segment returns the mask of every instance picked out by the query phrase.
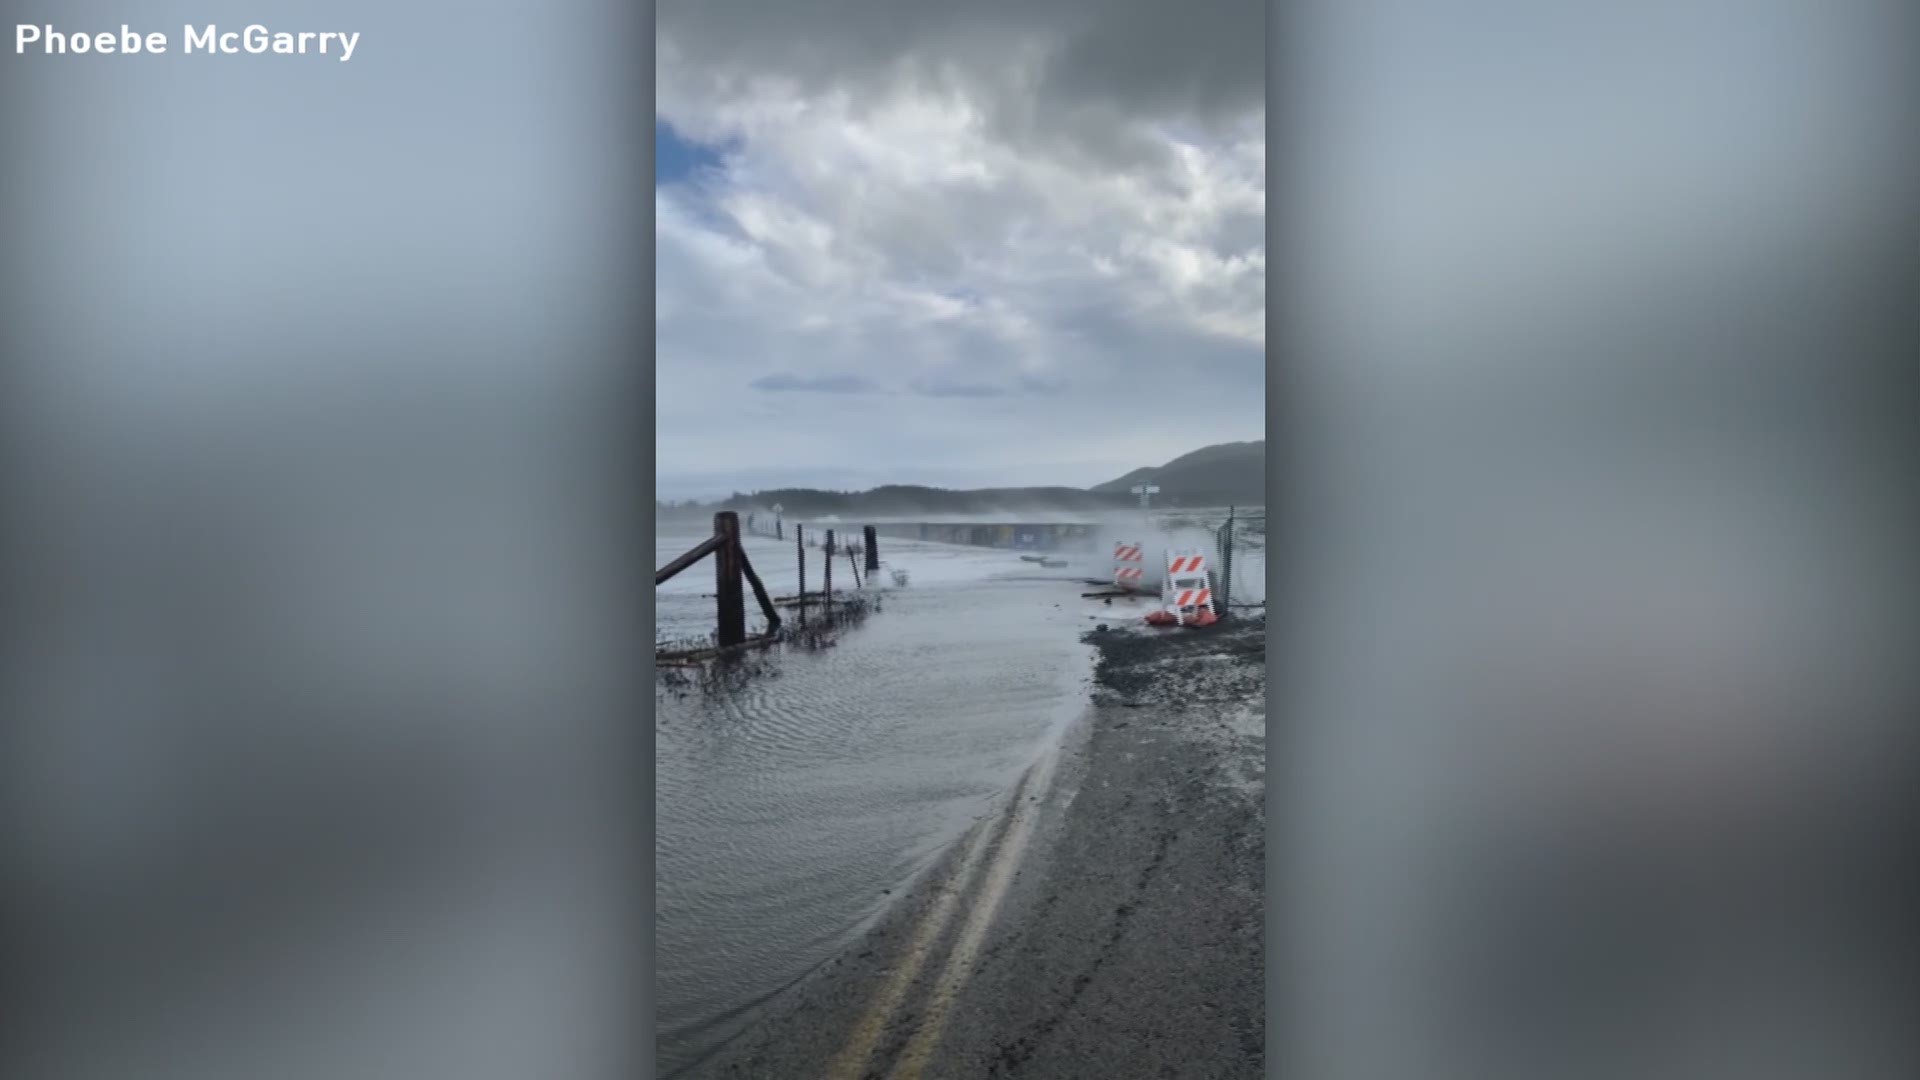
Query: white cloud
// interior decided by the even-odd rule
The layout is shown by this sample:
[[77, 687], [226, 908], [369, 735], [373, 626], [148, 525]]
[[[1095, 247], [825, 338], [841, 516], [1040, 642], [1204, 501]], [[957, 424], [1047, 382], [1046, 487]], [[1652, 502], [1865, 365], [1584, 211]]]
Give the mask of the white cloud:
[[[890, 28], [850, 26], [847, 10], [819, 20], [752, 19], [724, 4], [661, 11], [659, 112], [680, 134], [727, 150], [718, 175], [657, 194], [659, 473], [695, 473], [728, 455], [727, 469], [748, 470], [775, 444], [783, 466], [834, 469], [854, 460], [890, 462], [904, 473], [966, 460], [986, 473], [1053, 461], [1061, 473], [1018, 481], [1088, 484], [1212, 441], [1261, 435], [1264, 369], [1264, 151], [1258, 65], [1236, 72], [1174, 56], [1144, 94], [1122, 69], [1104, 86], [1079, 48], [1089, 33], [1115, 44], [1112, 18], [1129, 18], [1142, 39], [1179, 33], [1142, 4], [1091, 20], [1092, 6], [1047, 3], [997, 21], [943, 12], [874, 8]], [[1220, 15], [1210, 34], [1261, 36], [1260, 6], [1237, 4], [1241, 26]], [[817, 379], [879, 393], [758, 393], [752, 383], [800, 386]], [[716, 451], [711, 436], [748, 408], [754, 435]], [[1130, 417], [1141, 437], [1113, 439]]]

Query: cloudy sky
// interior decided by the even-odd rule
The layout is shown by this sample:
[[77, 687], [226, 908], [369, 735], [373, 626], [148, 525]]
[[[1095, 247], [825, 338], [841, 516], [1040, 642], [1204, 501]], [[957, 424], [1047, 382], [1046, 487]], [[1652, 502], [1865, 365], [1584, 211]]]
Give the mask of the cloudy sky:
[[1032, 0], [945, 5], [891, 0], [810, 0], [788, 4], [665, 1], [658, 6], [656, 150], [657, 480], [663, 499], [785, 485], [864, 487], [893, 481], [955, 487], [1040, 484], [1089, 485], [1213, 442], [1264, 437], [1264, 9], [1259, 0], [1219, 0], [1173, 5], [1145, 0]]

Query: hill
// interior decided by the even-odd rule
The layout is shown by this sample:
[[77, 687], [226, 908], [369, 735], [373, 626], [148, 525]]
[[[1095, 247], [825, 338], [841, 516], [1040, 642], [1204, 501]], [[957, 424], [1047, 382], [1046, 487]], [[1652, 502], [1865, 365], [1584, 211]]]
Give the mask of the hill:
[[803, 520], [834, 516], [850, 519], [961, 517], [979, 520], [1043, 519], [1063, 515], [1093, 515], [1137, 505], [1129, 488], [1146, 479], [1162, 488], [1152, 501], [1156, 507], [1252, 506], [1265, 504], [1264, 440], [1206, 446], [1156, 467], [1143, 467], [1089, 489], [1056, 486], [959, 490], [909, 485], [888, 485], [857, 493], [791, 487], [738, 494], [711, 504], [690, 503], [674, 505], [656, 503], [656, 510], [665, 517], [697, 516], [721, 509], [750, 512], [781, 504], [787, 517]]
[[861, 492], [842, 492], [787, 488], [736, 494], [710, 508], [752, 511], [780, 504], [788, 517], [802, 519], [832, 516], [864, 519], [963, 516], [979, 519], [1030, 516], [1045, 518], [1063, 513], [1095, 514], [1129, 505], [1129, 497], [1068, 487], [1039, 487], [956, 490], [907, 485], [888, 485]]
[[1145, 481], [1158, 485], [1162, 491], [1153, 499], [1157, 505], [1215, 506], [1232, 504], [1245, 505], [1264, 505], [1266, 496], [1264, 439], [1207, 446], [1175, 458], [1158, 467], [1143, 467], [1089, 489], [1098, 494], [1127, 494], [1132, 486]]

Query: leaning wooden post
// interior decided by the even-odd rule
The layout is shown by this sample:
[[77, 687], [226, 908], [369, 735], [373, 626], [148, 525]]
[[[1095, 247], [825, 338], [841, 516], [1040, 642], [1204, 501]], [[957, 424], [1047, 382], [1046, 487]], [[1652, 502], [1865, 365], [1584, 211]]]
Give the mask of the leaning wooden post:
[[742, 548], [739, 553], [740, 565], [741, 570], [756, 599], [760, 605], [767, 620], [767, 631], [769, 635], [777, 633], [781, 627], [781, 620], [777, 610], [764, 584], [754, 570], [750, 560]]
[[714, 520], [715, 534], [723, 539], [716, 551], [716, 590], [718, 613], [718, 644], [722, 648], [743, 643], [746, 637], [738, 514], [732, 511], [717, 512]]
[[875, 526], [868, 525], [864, 527], [865, 559], [865, 568], [869, 577], [880, 569], [877, 541], [877, 531]]
[[857, 590], [861, 587], [861, 579], [859, 571], [859, 564], [855, 557], [852, 547], [848, 547], [847, 552], [851, 573]]

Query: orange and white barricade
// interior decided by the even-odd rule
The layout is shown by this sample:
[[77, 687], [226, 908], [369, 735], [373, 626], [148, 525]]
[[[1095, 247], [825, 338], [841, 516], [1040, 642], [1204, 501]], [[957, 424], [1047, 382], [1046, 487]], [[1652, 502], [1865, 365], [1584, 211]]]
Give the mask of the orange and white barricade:
[[1121, 541], [1115, 543], [1114, 556], [1114, 583], [1117, 587], [1129, 589], [1140, 589], [1144, 582], [1144, 549], [1140, 544]]
[[1175, 625], [1207, 625], [1218, 620], [1218, 610], [1212, 592], [1205, 556], [1199, 548], [1169, 549], [1167, 553], [1167, 572], [1163, 589], [1164, 612], [1171, 618], [1154, 621], [1168, 621]]

